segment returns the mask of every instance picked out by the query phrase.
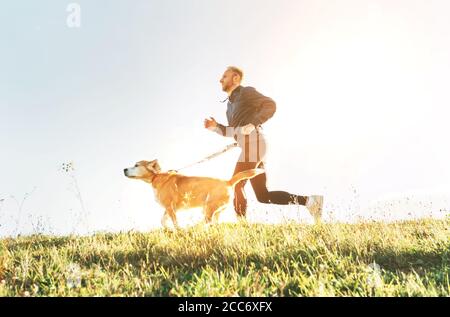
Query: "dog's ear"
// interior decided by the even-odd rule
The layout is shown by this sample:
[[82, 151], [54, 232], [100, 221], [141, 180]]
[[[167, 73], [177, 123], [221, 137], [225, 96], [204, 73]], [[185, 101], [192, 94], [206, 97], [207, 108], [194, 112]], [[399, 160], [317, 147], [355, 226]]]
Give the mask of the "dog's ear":
[[154, 159], [156, 160], [151, 161], [149, 164], [149, 166], [158, 173], [161, 172], [161, 168], [158, 162], [158, 160]]
[[161, 168], [157, 160], [155, 160], [155, 166], [154, 164], [155, 171], [156, 169], [158, 173], [161, 172]]

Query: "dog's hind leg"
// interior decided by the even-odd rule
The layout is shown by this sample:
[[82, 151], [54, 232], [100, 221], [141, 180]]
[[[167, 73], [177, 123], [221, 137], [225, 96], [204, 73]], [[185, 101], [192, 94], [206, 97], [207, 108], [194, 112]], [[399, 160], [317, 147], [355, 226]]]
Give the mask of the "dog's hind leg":
[[213, 217], [213, 223], [217, 224], [218, 222], [219, 217], [221, 213], [225, 210], [227, 206], [225, 205], [220, 207], [214, 212]]
[[204, 207], [205, 222], [210, 224], [214, 217], [214, 223], [216, 223], [218, 222], [218, 218], [220, 214], [220, 212], [224, 210], [226, 206], [208, 205]]

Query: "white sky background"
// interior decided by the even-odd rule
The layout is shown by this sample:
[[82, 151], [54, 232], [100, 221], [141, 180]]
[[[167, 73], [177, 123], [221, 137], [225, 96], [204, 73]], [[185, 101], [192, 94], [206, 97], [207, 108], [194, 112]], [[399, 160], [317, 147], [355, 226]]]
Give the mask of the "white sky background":
[[[3, 168], [0, 185], [0, 235], [43, 231], [60, 234], [86, 232], [86, 225], [80, 222], [80, 207], [68, 174], [57, 171], [63, 162], [74, 161], [76, 177], [88, 215], [88, 230], [146, 230], [159, 225], [162, 209], [154, 200], [149, 185], [123, 177], [123, 169], [142, 159], [158, 158], [163, 168], [172, 169], [191, 163], [220, 149], [231, 141], [203, 129], [203, 119], [211, 115], [226, 124], [226, 105], [217, 102], [225, 98], [218, 81], [226, 66], [239, 65], [246, 71], [244, 85], [253, 86], [277, 102], [277, 112], [264, 128], [270, 142], [267, 166], [269, 190], [284, 190], [299, 194], [325, 194], [325, 219], [347, 221], [368, 218], [391, 220], [425, 216], [444, 216], [450, 208], [450, 149], [448, 145], [450, 104], [450, 3], [446, 1], [316, 1], [193, 1], [81, 1], [81, 29], [67, 28], [66, 2], [48, 1], [17, 1], [0, 4], [0, 163]], [[260, 205], [248, 185], [250, 220], [279, 222], [286, 218], [310, 221], [304, 207]], [[233, 150], [218, 159], [185, 171], [188, 174], [230, 178], [239, 152]], [[222, 218], [232, 221], [235, 215], [230, 207]], [[180, 216], [187, 222], [200, 214], [185, 213]], [[31, 191], [20, 212], [13, 196], [20, 202]]]

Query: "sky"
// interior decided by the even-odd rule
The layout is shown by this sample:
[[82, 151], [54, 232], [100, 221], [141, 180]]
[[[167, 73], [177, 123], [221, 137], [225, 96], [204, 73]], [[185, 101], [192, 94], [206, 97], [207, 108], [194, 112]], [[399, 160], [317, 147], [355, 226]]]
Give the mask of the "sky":
[[[266, 164], [269, 190], [283, 190], [302, 195], [321, 194], [325, 196], [324, 221], [357, 221], [363, 219], [399, 220], [429, 216], [442, 217], [450, 213], [450, 149], [448, 145], [450, 96], [448, 92], [450, 81], [450, 5], [448, 1], [288, 0], [207, 0], [134, 1], [116, 0], [74, 1], [44, 0], [37, 2], [17, 0], [0, 4], [0, 163], [3, 168], [0, 180], [0, 236], [37, 233], [82, 234], [97, 231], [149, 230], [159, 226], [163, 210], [155, 201], [150, 185], [123, 177], [123, 169], [140, 160], [158, 159], [163, 169], [178, 169], [225, 147], [231, 141], [202, 128], [204, 118], [212, 116], [226, 125], [226, 105], [219, 102], [227, 97], [221, 90], [219, 80], [227, 65], [237, 65], [245, 71], [243, 86], [251, 86], [277, 101], [277, 113], [263, 126], [270, 145]], [[246, 189], [250, 201], [249, 220], [255, 222], [312, 221], [304, 207], [259, 205], [249, 185]], [[240, 151], [235, 149], [215, 159], [183, 171], [187, 174], [229, 179]], [[80, 8], [79, 27], [69, 27], [67, 6], [73, 2]], [[201, 212], [196, 210], [180, 213], [181, 224], [201, 221]], [[222, 217], [223, 221], [235, 221], [234, 211], [229, 207]], [[73, 162], [74, 171], [68, 173], [61, 170], [62, 163]]]

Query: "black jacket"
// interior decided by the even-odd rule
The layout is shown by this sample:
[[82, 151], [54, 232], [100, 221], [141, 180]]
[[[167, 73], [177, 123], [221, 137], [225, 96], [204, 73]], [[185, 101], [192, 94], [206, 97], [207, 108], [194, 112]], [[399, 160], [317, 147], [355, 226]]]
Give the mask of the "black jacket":
[[[229, 127], [235, 128], [244, 126], [251, 123], [257, 127], [264, 123], [273, 116], [276, 110], [276, 104], [272, 99], [261, 94], [255, 88], [239, 86], [232, 92], [227, 105], [227, 111], [226, 113]], [[225, 135], [226, 126], [219, 124], [218, 125], [223, 135]]]

